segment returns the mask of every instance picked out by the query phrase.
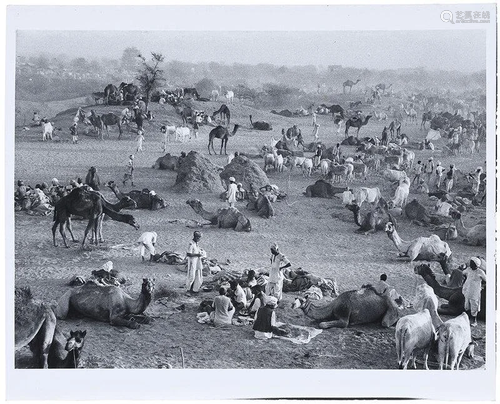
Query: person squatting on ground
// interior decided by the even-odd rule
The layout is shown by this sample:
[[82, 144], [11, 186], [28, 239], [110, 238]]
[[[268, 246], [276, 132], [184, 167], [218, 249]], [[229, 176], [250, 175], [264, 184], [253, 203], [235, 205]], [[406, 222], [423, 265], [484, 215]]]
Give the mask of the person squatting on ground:
[[482, 281], [486, 282], [486, 273], [480, 268], [481, 260], [476, 257], [471, 257], [469, 267], [462, 272], [467, 277], [463, 285], [462, 289], [465, 299], [464, 307], [466, 311], [470, 311], [471, 320], [472, 320], [471, 326], [477, 326], [477, 322], [476, 318], [479, 311], [480, 311], [481, 291]]
[[271, 269], [270, 269], [268, 282], [266, 285], [266, 295], [273, 296], [277, 298], [279, 302], [282, 298], [283, 281], [284, 277], [283, 270], [291, 266], [291, 264], [287, 258], [283, 254], [279, 252], [279, 247], [276, 243], [272, 243], [271, 246]]
[[203, 249], [200, 248], [198, 244], [202, 236], [201, 232], [195, 231], [193, 234], [193, 238], [189, 244], [187, 254], [186, 252], [187, 260], [187, 271], [186, 288], [188, 293], [198, 293], [201, 286], [203, 282], [203, 277], [202, 268], [203, 270], [202, 258], [206, 257], [206, 254]]
[[123, 181], [122, 181], [124, 186], [129, 179], [131, 181], [131, 185], [134, 186], [134, 175], [133, 177], [134, 169], [134, 155], [132, 154], [130, 155], [129, 156], [129, 160], [126, 167], [126, 171], [124, 175]]
[[155, 245], [157, 241], [157, 232], [144, 232], [137, 241], [140, 245], [140, 253], [143, 263], [145, 260], [146, 249], [150, 254], [149, 261], [151, 261], [155, 253]]
[[267, 298], [266, 304], [258, 309], [253, 326], [254, 334], [255, 338], [260, 339], [269, 339], [273, 337], [273, 330], [276, 326], [276, 318], [275, 309], [278, 303], [278, 298], [271, 296]]

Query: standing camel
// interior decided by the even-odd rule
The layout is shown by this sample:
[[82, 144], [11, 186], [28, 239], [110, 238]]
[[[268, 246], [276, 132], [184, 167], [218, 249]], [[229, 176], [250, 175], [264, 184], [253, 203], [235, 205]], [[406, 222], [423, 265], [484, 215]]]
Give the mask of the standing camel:
[[121, 125], [120, 121], [121, 121], [120, 117], [116, 115], [113, 113], [108, 113], [107, 114], [103, 114], [100, 118], [102, 122], [102, 124], [106, 130], [107, 135], [109, 138], [109, 133], [108, 126], [110, 126], [117, 125], [119, 130], [119, 135], [118, 139], [121, 139], [122, 132]]
[[227, 125], [230, 125], [230, 111], [226, 104], [222, 104], [220, 108], [212, 114], [212, 120], [215, 120], [216, 115], [219, 114], [220, 114], [220, 118], [222, 122], [224, 124], [227, 118]]
[[358, 82], [362, 80], [358, 79], [354, 82], [350, 80], [345, 81], [343, 84], [343, 93], [345, 94], [346, 90], [345, 92], [346, 87], [349, 87], [350, 91], [348, 92], [351, 93], [352, 89], [352, 87], [358, 83]]
[[348, 132], [350, 127], [354, 127], [357, 128], [357, 132], [356, 136], [360, 135], [359, 134], [359, 131], [361, 127], [366, 125], [371, 117], [373, 116], [370, 115], [366, 116], [364, 120], [360, 119], [362, 118], [354, 117], [350, 118], [346, 121], [345, 125], [346, 129], [345, 128], [345, 133], [346, 139], [348, 136]]
[[227, 147], [228, 138], [234, 136], [239, 128], [239, 124], [235, 124], [233, 131], [229, 133], [228, 129], [220, 125], [215, 128], [209, 133], [209, 137], [208, 150], [210, 155], [210, 146], [216, 155], [214, 148], [213, 143], [214, 138], [221, 139], [221, 147], [220, 154], [222, 154], [222, 150], [224, 147], [224, 152], [227, 156], [226, 146]]
[[71, 215], [75, 215], [83, 217], [89, 220], [88, 224], [85, 230], [82, 246], [83, 249], [89, 231], [92, 230], [96, 246], [103, 235], [98, 235], [103, 214], [107, 214], [111, 219], [129, 224], [138, 230], [139, 225], [133, 216], [126, 214], [120, 214], [109, 207], [110, 204], [106, 202], [100, 193], [95, 191], [86, 191], [81, 188], [75, 188], [71, 193], [61, 198], [55, 205], [52, 230], [54, 246], [57, 246], [55, 239], [55, 232], [59, 224], [59, 230], [65, 245], [68, 249], [67, 239], [64, 229], [66, 227], [70, 233], [73, 241], [77, 241], [72, 233], [71, 220]]

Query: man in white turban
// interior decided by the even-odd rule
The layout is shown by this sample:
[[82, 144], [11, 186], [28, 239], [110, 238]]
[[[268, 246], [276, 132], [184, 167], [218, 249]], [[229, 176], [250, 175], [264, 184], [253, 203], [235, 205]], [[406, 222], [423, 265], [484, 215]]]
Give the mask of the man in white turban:
[[279, 246], [275, 243], [271, 243], [271, 268], [269, 274], [269, 279], [266, 285], [266, 295], [273, 296], [277, 298], [279, 302], [282, 298], [283, 281], [284, 277], [283, 270], [291, 266], [291, 264], [287, 258], [283, 254], [279, 252]]

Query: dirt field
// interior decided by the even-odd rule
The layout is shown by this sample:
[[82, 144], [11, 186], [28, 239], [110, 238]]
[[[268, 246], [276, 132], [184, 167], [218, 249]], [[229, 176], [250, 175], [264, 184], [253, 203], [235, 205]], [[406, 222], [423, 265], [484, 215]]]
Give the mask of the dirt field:
[[[177, 174], [150, 168], [162, 153], [160, 148], [162, 137], [159, 128], [167, 119], [176, 124], [181, 122], [172, 107], [151, 104], [156, 119], [145, 125], [144, 152], [136, 153], [135, 189], [152, 188], [168, 202], [168, 208], [158, 211], [132, 211], [142, 227], [137, 231], [125, 224], [109, 221], [104, 224], [105, 244], [82, 252], [78, 243], [68, 248], [52, 246], [52, 215], [45, 217], [30, 216], [23, 212], [15, 212], [15, 286], [29, 285], [35, 297], [47, 301], [56, 300], [69, 288], [68, 280], [75, 275], [87, 276], [109, 259], [128, 279], [124, 289], [135, 298], [140, 291], [142, 277], [156, 277], [157, 292], [146, 313], [154, 318], [153, 323], [134, 330], [82, 318], [58, 322], [63, 331], [86, 329], [87, 333], [82, 365], [89, 368], [141, 368], [182, 367], [181, 346], [186, 368], [256, 368], [393, 369], [397, 367], [394, 328], [384, 329], [378, 324], [325, 330], [307, 345], [297, 345], [278, 339], [263, 342], [254, 339], [251, 326], [234, 326], [225, 331], [195, 321], [200, 300], [215, 297], [215, 292], [200, 293], [199, 297], [184, 296], [185, 275], [174, 266], [141, 263], [138, 251], [112, 248], [119, 244], [134, 242], [143, 231], [157, 231], [158, 237], [157, 250], [185, 252], [194, 230], [181, 225], [168, 223], [169, 219], [200, 219], [185, 202], [192, 197], [200, 199], [209, 211], [225, 205], [216, 194], [181, 194], [171, 191]], [[307, 198], [301, 193], [321, 175], [304, 178], [298, 170], [291, 172], [280, 173], [268, 172], [269, 179], [288, 194], [287, 200], [275, 204], [276, 217], [263, 219], [246, 210], [243, 202], [236, 204], [252, 221], [252, 233], [237, 233], [231, 230], [204, 228], [201, 245], [210, 257], [222, 262], [230, 260], [228, 268], [241, 271], [248, 269], [268, 269], [270, 243], [276, 241], [295, 268], [300, 267], [319, 276], [336, 279], [341, 292], [358, 288], [363, 284], [376, 282], [381, 273], [386, 273], [390, 284], [407, 299], [412, 299], [418, 280], [411, 265], [396, 260], [397, 250], [383, 231], [367, 237], [356, 233], [352, 215], [338, 199]], [[42, 143], [40, 129], [16, 132], [15, 179], [22, 179], [33, 186], [56, 176], [63, 184], [76, 177], [84, 178], [90, 166], [96, 166], [102, 183], [113, 179], [120, 185], [129, 154], [135, 151], [135, 132], [126, 132], [119, 142], [116, 128], [110, 129], [110, 138], [102, 141], [83, 135], [76, 146], [69, 142], [69, 128], [74, 112], [52, 118], [56, 126], [63, 129], [58, 135], [64, 141]], [[242, 125], [236, 136], [229, 139], [228, 152], [240, 151], [257, 153], [261, 146], [280, 136], [281, 130], [297, 123], [307, 143], [312, 141], [311, 117], [285, 118], [236, 103], [231, 108], [231, 122]], [[485, 163], [484, 145], [480, 155], [451, 157], [436, 151], [432, 154], [447, 168], [451, 162], [466, 173]], [[297, 293], [286, 294], [277, 311], [277, 320], [298, 325], [315, 325], [299, 310], [291, 310], [291, 304]], [[167, 151], [176, 155], [193, 150], [207, 154], [209, 126], [202, 126], [198, 138], [185, 143], [172, 143]], [[484, 323], [480, 322], [473, 334], [478, 343], [475, 360], [464, 358], [462, 368], [478, 368], [484, 365]], [[318, 116], [320, 139], [329, 147], [345, 137], [336, 134], [330, 116]], [[468, 247], [459, 241], [449, 241], [456, 262], [465, 262], [473, 255], [485, 256], [485, 247]], [[432, 234], [429, 229], [411, 224], [402, 216], [398, 220], [400, 237], [407, 240]], [[393, 197], [388, 184], [377, 174], [372, 173], [366, 182], [357, 181], [355, 186], [379, 186], [384, 197]], [[360, 136], [380, 135], [385, 123], [373, 119], [361, 129]], [[255, 121], [264, 120], [272, 123], [274, 130], [268, 133], [250, 130], [249, 113]], [[414, 143], [425, 136], [418, 123], [404, 125], [403, 130]], [[29, 347], [16, 353], [16, 368], [32, 368]], [[485, 217], [485, 206], [477, 207], [464, 218], [467, 227]], [[221, 103], [208, 102], [196, 104], [211, 114]], [[85, 224], [74, 220], [74, 235], [81, 240]], [[94, 106], [96, 112], [119, 111], [124, 107]], [[226, 165], [226, 156], [211, 156], [214, 164]], [[115, 202], [116, 198], [107, 187], [101, 190], [108, 200]], [[432, 152], [415, 150], [418, 159], [427, 159]], [[433, 269], [440, 279], [444, 274], [434, 262]], [[184, 303], [187, 309], [178, 313], [175, 308]], [[216, 139], [214, 146], [217, 152], [221, 142]], [[436, 145], [440, 150], [445, 140], [439, 140]], [[350, 101], [346, 98], [337, 100], [343, 105]], [[382, 107], [386, 107], [389, 101], [384, 98]], [[430, 365], [436, 369], [434, 357]], [[401, 314], [412, 313], [410, 308]]]

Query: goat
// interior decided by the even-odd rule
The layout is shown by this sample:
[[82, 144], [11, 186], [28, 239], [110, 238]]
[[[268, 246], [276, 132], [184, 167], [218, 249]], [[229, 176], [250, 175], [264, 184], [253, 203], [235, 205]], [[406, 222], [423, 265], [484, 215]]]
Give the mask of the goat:
[[275, 157], [273, 153], [269, 153], [264, 156], [264, 172], [267, 172], [267, 169], [269, 166], [274, 167], [275, 165]]
[[463, 356], [466, 352], [471, 357], [473, 357], [474, 347], [471, 337], [471, 332], [469, 320], [467, 313], [463, 312], [460, 316], [449, 320], [444, 323], [439, 330], [438, 353], [440, 370], [443, 370], [443, 367], [448, 366], [449, 359], [451, 361], [449, 366], [451, 370], [455, 369], [458, 370]]
[[188, 138], [190, 137], [190, 130], [188, 127], [180, 126], [182, 127], [177, 127], [175, 131], [175, 139], [180, 141], [183, 142]]
[[302, 164], [302, 172], [304, 177], [307, 176], [311, 176], [313, 167], [313, 160], [310, 158], [305, 158]]
[[396, 341], [396, 347], [398, 358], [398, 363], [399, 369], [407, 369], [409, 361], [413, 358], [413, 365], [416, 369], [415, 356], [414, 351], [421, 348], [424, 352], [424, 365], [425, 369], [429, 370], [427, 361], [429, 352], [432, 342], [436, 340], [436, 333], [429, 310], [426, 307], [423, 311], [410, 315], [405, 316], [398, 320], [395, 333]]
[[[274, 166], [277, 172], [283, 172], [284, 160], [283, 156], [278, 154], [276, 154], [274, 158]], [[276, 149], [272, 150], [275, 151], [275, 150]]]
[[172, 125], [172, 126], [167, 125], [163, 125], [162, 127], [161, 125], [160, 132], [164, 134], [163, 151], [166, 151], [166, 146], [170, 141], [171, 135], [176, 136], [176, 127]]
[[328, 174], [330, 170], [331, 162], [332, 164], [331, 160], [327, 159], [322, 159], [320, 162], [320, 168], [322, 176], [326, 177]]
[[54, 127], [53, 127], [52, 123], [47, 121], [48, 120], [42, 120], [42, 141], [51, 140], [52, 140], [53, 136]]

